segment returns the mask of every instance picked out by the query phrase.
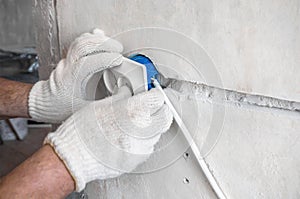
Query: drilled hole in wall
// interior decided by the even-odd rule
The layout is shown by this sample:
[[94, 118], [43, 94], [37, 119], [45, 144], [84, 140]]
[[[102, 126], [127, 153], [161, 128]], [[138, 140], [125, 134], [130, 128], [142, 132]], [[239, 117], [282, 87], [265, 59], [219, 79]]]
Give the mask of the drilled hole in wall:
[[183, 156], [186, 160], [189, 156], [189, 153], [187, 152], [186, 151], [183, 155]]
[[185, 177], [183, 180], [184, 185], [185, 184], [189, 184], [189, 179]]

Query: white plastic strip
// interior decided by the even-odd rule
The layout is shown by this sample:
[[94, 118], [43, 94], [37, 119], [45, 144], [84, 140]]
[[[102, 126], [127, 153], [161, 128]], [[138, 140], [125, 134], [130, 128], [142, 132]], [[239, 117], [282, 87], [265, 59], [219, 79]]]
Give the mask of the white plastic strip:
[[187, 128], [171, 102], [156, 79], [152, 79], [154, 86], [160, 90], [163, 94], [165, 99], [166, 104], [168, 105], [173, 114], [174, 118], [178, 125], [188, 142], [200, 166], [202, 170], [209, 182], [212, 188], [216, 194], [219, 199], [226, 199], [226, 197], [222, 190], [210, 171], [196, 144], [193, 139]]

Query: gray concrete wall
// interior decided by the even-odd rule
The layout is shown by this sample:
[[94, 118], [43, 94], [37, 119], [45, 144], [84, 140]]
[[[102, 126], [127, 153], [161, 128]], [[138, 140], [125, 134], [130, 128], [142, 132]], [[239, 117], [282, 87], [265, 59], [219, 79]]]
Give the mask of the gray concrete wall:
[[300, 101], [300, 93], [299, 89], [300, 81], [300, 55], [300, 4], [299, 0], [284, 1], [280, 0], [253, 1], [235, 0], [218, 1], [200, 0], [191, 1], [179, 0], [166, 1], [156, 0], [134, 0], [125, 2], [121, 0], [90, 0], [84, 1], [76, 0], [71, 3], [65, 0], [59, 0], [57, 4], [59, 35], [62, 55], [65, 53], [71, 41], [80, 34], [98, 27], [106, 31], [108, 35], [113, 35], [129, 29], [141, 27], [158, 27], [169, 28], [180, 32], [200, 43], [212, 58], [221, 77], [225, 88], [256, 94], [266, 95], [281, 98]]
[[33, 10], [33, 0], [0, 0], [0, 48], [11, 48], [9, 49], [21, 48], [29, 46], [30, 47], [35, 46], [35, 35], [33, 18], [32, 14]]
[[[129, 29], [144, 27], [156, 27], [167, 28], [178, 31], [202, 45], [214, 63], [223, 84], [222, 89], [231, 89], [222, 100], [212, 100], [217, 95], [211, 88], [205, 88], [200, 85], [182, 85], [177, 88], [180, 92], [178, 98], [183, 106], [183, 119], [195, 136], [198, 147], [202, 150], [211, 140], [215, 141], [206, 156], [206, 161], [225, 194], [229, 198], [300, 198], [299, 155], [300, 105], [296, 101], [300, 102], [300, 55], [300, 0], [283, 1], [279, 0], [253, 1], [230, 0], [220, 1], [192, 0], [188, 1], [182, 0], [163, 1], [159, 0], [134, 0], [130, 1], [114, 0], [89, 0], [85, 1], [75, 0], [71, 3], [66, 0], [58, 0], [55, 5], [52, 0], [47, 3], [38, 3], [37, 8], [41, 8], [40, 19], [45, 20], [39, 25], [47, 31], [40, 35], [40, 57], [46, 62], [52, 64], [42, 66], [45, 79], [61, 56], [65, 57], [70, 42], [82, 33], [89, 31], [96, 27], [103, 29], [108, 35], [114, 35]], [[123, 198], [141, 197], [148, 198], [176, 197], [199, 198], [215, 198], [201, 171], [193, 162], [193, 156], [190, 156], [191, 160], [181, 157], [173, 164], [157, 172], [143, 175], [125, 175], [118, 179], [91, 184], [87, 189], [89, 198]], [[215, 110], [223, 110], [226, 112], [218, 122], [214, 121]], [[135, 42], [156, 42], [150, 37], [139, 37]], [[120, 38], [126, 48], [134, 43]], [[195, 65], [200, 63], [207, 66], [199, 55], [199, 60], [193, 60]], [[182, 180], [186, 177], [190, 179], [190, 184], [184, 184]], [[183, 46], [188, 54], [194, 54], [187, 46]], [[198, 108], [192, 107], [191, 102], [198, 103]], [[180, 46], [179, 41], [173, 40], [174, 45]], [[199, 78], [199, 82], [208, 83]], [[157, 55], [155, 59], [164, 58]], [[213, 129], [217, 125], [221, 129]], [[195, 117], [198, 112], [201, 117]], [[50, 53], [46, 49], [53, 49]], [[184, 72], [185, 66], [181, 65]], [[238, 92], [247, 93], [242, 95]]]

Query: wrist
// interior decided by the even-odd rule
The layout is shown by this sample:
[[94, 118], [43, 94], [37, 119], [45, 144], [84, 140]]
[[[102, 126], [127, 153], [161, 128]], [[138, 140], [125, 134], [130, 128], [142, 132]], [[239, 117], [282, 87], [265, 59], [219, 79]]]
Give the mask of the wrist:
[[33, 85], [31, 84], [24, 83], [8, 80], [1, 78], [0, 79], [0, 117], [22, 117], [27, 118], [29, 117], [28, 104], [28, 97]]
[[45, 198], [45, 196], [52, 198], [64, 198], [68, 194], [74, 190], [74, 182], [71, 176], [68, 172], [64, 165], [49, 145], [45, 145], [29, 158], [15, 169], [9, 174], [3, 178], [0, 184], [0, 191], [1, 195], [0, 198]]

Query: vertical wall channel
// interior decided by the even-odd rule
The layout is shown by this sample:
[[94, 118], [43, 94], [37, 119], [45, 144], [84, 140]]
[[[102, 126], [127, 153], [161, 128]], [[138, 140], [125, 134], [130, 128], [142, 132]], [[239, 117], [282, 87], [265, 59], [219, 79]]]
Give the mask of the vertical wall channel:
[[57, 15], [55, 6], [56, 4], [56, 0], [50, 0], [44, 1], [34, 0], [34, 17], [36, 25], [36, 35], [37, 51], [39, 58], [40, 66], [39, 71], [40, 79], [42, 80], [48, 78], [52, 70], [54, 69], [61, 58], [60, 54], [59, 41], [58, 29], [57, 20]]

